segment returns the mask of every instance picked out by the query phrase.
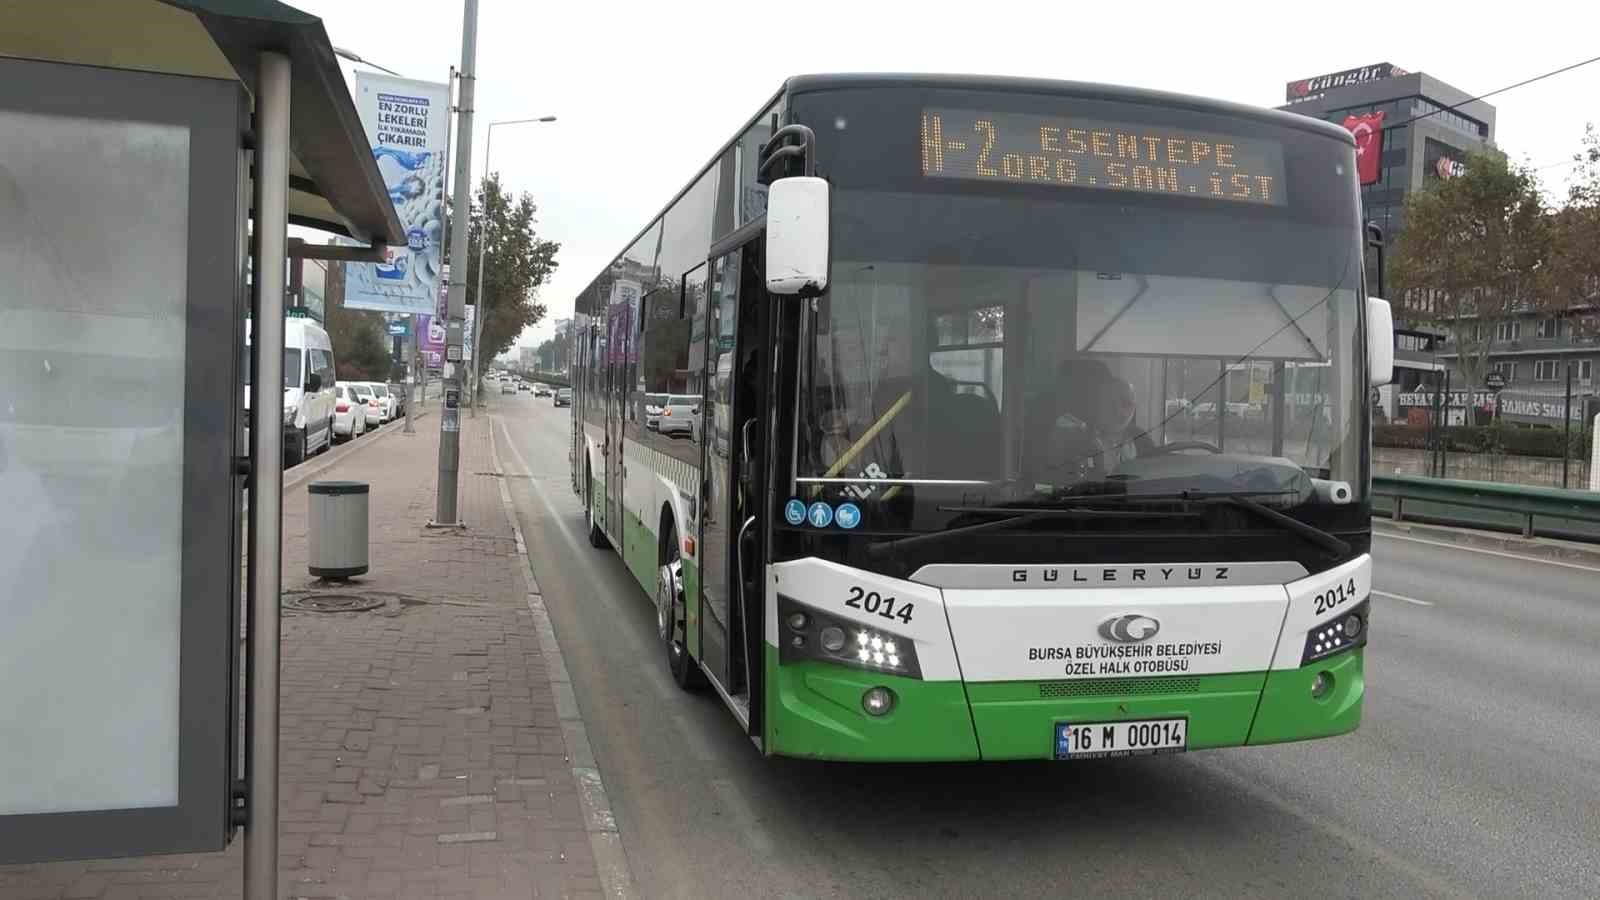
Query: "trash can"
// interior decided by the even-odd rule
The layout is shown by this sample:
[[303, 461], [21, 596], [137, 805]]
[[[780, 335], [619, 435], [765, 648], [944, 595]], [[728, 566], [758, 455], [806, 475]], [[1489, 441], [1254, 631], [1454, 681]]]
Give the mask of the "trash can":
[[343, 579], [367, 573], [369, 569], [368, 548], [369, 531], [368, 504], [369, 485], [363, 482], [345, 481], [314, 482], [308, 486], [308, 568], [311, 575], [328, 579]]

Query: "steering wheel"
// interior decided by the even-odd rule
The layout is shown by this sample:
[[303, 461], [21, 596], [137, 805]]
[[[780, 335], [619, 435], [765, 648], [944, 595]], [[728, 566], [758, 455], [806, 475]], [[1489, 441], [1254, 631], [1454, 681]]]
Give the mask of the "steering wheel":
[[1190, 440], [1192, 441], [1181, 441], [1160, 445], [1147, 452], [1146, 455], [1164, 455], [1191, 450], [1204, 450], [1214, 454], [1220, 454], [1224, 451], [1218, 446], [1206, 442]]

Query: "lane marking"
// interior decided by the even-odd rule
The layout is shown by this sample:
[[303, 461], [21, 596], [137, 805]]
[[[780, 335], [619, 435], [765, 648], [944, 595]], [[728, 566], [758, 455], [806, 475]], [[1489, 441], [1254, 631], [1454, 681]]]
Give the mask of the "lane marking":
[[1432, 601], [1427, 601], [1376, 589], [1372, 589], [1370, 592], [1375, 595], [1402, 601], [1411, 604], [1426, 607], [1431, 607], [1436, 604]]
[[1559, 560], [1457, 544], [1431, 540], [1404, 535], [1382, 533], [1375, 529], [1372, 535], [1394, 540], [1399, 540], [1440, 547], [1513, 559], [1545, 565], [1549, 565], [1600, 574], [1600, 568]]

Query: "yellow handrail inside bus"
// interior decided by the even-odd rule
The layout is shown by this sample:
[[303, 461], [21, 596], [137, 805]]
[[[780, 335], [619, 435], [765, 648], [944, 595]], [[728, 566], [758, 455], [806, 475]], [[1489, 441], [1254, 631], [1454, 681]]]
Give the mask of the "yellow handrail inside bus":
[[[907, 391], [900, 396], [874, 424], [826, 470], [823, 477], [831, 479], [857, 458], [872, 441], [909, 405], [913, 395], [913, 391]], [[813, 496], [820, 495], [821, 485], [813, 487]], [[892, 495], [886, 492], [885, 499]], [[892, 492], [897, 492], [896, 488], [891, 488]]]

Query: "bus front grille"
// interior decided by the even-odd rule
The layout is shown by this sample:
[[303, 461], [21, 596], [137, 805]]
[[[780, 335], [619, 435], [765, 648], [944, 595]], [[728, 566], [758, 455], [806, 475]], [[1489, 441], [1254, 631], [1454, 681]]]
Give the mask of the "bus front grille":
[[1141, 678], [1091, 679], [1043, 682], [1038, 683], [1040, 699], [1051, 699], [1106, 696], [1145, 695], [1189, 693], [1199, 692], [1201, 686], [1200, 679], [1183, 677], [1153, 677]]

